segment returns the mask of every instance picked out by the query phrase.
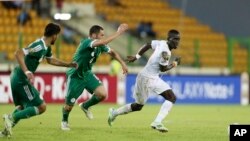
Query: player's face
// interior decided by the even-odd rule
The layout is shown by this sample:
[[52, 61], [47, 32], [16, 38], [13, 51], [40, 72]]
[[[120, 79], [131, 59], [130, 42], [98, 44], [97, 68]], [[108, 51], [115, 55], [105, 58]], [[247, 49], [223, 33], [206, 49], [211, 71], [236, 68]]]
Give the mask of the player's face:
[[100, 30], [100, 31], [97, 35], [96, 39], [102, 39], [104, 36], [104, 30]]
[[169, 39], [169, 44], [172, 49], [176, 49], [177, 48], [179, 44], [180, 38], [176, 38], [174, 37]]
[[49, 44], [54, 45], [55, 42], [57, 38], [57, 35], [53, 35], [52, 38], [51, 43]]

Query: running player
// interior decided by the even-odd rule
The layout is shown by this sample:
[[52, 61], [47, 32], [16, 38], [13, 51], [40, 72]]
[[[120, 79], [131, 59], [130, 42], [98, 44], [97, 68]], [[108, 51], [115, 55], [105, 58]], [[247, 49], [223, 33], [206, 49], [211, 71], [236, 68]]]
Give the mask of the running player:
[[165, 72], [177, 66], [180, 62], [180, 58], [178, 56], [170, 65], [169, 62], [170, 58], [172, 49], [177, 49], [180, 39], [180, 33], [176, 30], [169, 30], [167, 41], [163, 40], [152, 40], [152, 42], [144, 45], [138, 52], [135, 56], [128, 56], [127, 59], [128, 62], [133, 62], [140, 58], [147, 50], [152, 49], [154, 50], [146, 65], [138, 75], [136, 79], [135, 90], [133, 95], [135, 99], [135, 102], [123, 106], [117, 109], [111, 108], [109, 109], [109, 113], [108, 122], [111, 127], [113, 122], [117, 116], [129, 113], [135, 111], [139, 111], [142, 109], [148, 98], [152, 94], [161, 95], [165, 100], [161, 107], [161, 108], [155, 120], [151, 123], [151, 127], [162, 132], [167, 132], [168, 130], [162, 123], [163, 120], [167, 115], [171, 109], [176, 100], [176, 97], [169, 85], [162, 80], [159, 76], [159, 72]]
[[38, 90], [32, 85], [34, 78], [34, 74], [37, 68], [41, 61], [45, 58], [49, 64], [57, 66], [70, 67], [78, 68], [76, 63], [67, 63], [57, 59], [52, 56], [51, 47], [55, 42], [60, 31], [60, 26], [54, 23], [49, 23], [45, 28], [44, 32], [44, 36], [42, 38], [38, 39], [32, 43], [26, 48], [18, 49], [15, 53], [16, 58], [19, 64], [17, 67], [15, 67], [11, 74], [11, 87], [13, 99], [14, 105], [15, 103], [16, 108], [12, 114], [5, 114], [4, 119], [5, 129], [1, 133], [2, 136], [6, 136], [10, 137], [12, 134], [12, 129], [21, 119], [25, 119], [44, 113], [46, 109], [46, 105], [44, 101], [40, 98]]
[[118, 28], [117, 32], [110, 36], [104, 39], [104, 30], [101, 26], [97, 25], [92, 26], [89, 31], [89, 38], [83, 39], [81, 42], [74, 55], [73, 60], [78, 63], [79, 67], [77, 70], [73, 68], [67, 71], [67, 93], [65, 99], [65, 104], [62, 110], [62, 115], [61, 130], [70, 130], [68, 122], [68, 118], [71, 111], [77, 99], [82, 93], [84, 89], [85, 89], [92, 94], [92, 97], [87, 101], [83, 103], [79, 104], [79, 105], [82, 110], [86, 115], [88, 119], [93, 119], [93, 115], [90, 111], [90, 107], [97, 104], [105, 99], [107, 95], [107, 93], [101, 81], [97, 77], [91, 70], [98, 57], [102, 53], [107, 53], [121, 64], [124, 75], [128, 72], [127, 67], [125, 63], [115, 51], [107, 46], [107, 44], [116, 38], [123, 33], [128, 29], [128, 24], [121, 24]]

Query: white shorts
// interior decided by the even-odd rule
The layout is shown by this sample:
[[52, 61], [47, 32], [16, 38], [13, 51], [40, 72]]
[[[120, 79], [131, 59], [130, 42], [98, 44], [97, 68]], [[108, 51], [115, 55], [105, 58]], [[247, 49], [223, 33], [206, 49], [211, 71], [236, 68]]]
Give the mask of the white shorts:
[[143, 105], [145, 104], [147, 100], [150, 95], [158, 95], [167, 90], [171, 89], [170, 86], [159, 77], [148, 77], [141, 74], [138, 74], [137, 79], [136, 77], [136, 82], [134, 91], [133, 96], [136, 101], [136, 103]]

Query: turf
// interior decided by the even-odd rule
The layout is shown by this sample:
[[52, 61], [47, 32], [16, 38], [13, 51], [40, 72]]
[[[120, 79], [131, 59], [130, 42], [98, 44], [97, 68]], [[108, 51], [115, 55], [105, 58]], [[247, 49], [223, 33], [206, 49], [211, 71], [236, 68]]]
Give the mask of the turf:
[[[71, 131], [63, 131], [60, 129], [61, 115], [61, 109], [62, 105], [56, 105], [52, 104], [47, 106], [47, 110], [44, 114], [21, 121], [13, 130], [13, 135], [10, 139], [4, 138], [0, 138], [0, 140], [27, 141], [229, 141], [227, 129], [228, 125], [232, 123], [250, 124], [250, 117], [249, 106], [229, 105], [175, 105], [169, 115], [165, 120], [164, 123], [170, 131], [167, 133], [162, 133], [152, 129], [149, 126], [159, 111], [160, 105], [146, 105], [142, 111], [129, 114], [118, 117], [114, 123], [113, 127], [109, 127], [107, 123], [108, 107], [118, 107], [118, 105], [100, 104], [92, 108], [92, 111], [94, 115], [94, 119], [90, 121], [85, 116], [78, 106], [75, 106], [70, 115], [70, 123]], [[2, 105], [0, 107], [0, 114], [8, 113], [12, 111], [14, 107], [13, 105]], [[1, 127], [3, 127], [3, 121], [1, 121]]]

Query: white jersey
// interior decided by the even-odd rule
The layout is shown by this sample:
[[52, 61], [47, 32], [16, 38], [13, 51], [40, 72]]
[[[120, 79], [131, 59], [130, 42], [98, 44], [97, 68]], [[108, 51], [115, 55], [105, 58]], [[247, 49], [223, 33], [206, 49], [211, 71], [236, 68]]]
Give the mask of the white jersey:
[[151, 44], [152, 48], [154, 51], [152, 55], [150, 57], [146, 65], [142, 70], [140, 73], [145, 76], [150, 77], [155, 77], [159, 76], [160, 71], [159, 66], [160, 64], [164, 66], [168, 65], [171, 56], [171, 52], [167, 43], [166, 40], [152, 40]]

